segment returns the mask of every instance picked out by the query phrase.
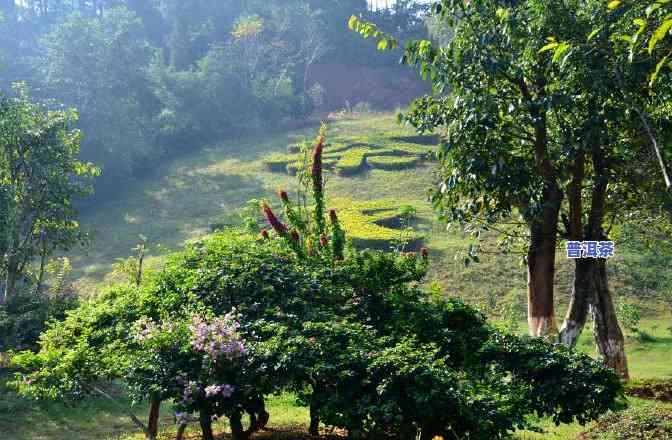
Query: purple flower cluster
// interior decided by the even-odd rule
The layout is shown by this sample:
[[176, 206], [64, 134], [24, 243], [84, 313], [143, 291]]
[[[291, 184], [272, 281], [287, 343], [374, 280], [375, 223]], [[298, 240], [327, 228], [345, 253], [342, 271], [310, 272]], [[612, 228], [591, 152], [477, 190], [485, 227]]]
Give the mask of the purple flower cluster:
[[187, 413], [181, 412], [175, 412], [175, 416], [177, 425], [187, 424], [190, 420], [189, 416]]
[[143, 342], [149, 340], [154, 335], [158, 328], [156, 323], [150, 319], [146, 317], [137, 322], [138, 329], [133, 338], [138, 342]]
[[234, 387], [228, 384], [221, 385], [210, 385], [205, 388], [205, 392], [206, 398], [208, 398], [220, 396], [224, 398], [229, 398], [233, 393]]
[[164, 322], [159, 325], [154, 321], [146, 316], [136, 322], [136, 332], [134, 335], [134, 339], [138, 342], [145, 342], [151, 339], [160, 332], [172, 333], [175, 329], [173, 322]]
[[208, 322], [199, 317], [194, 317], [188, 328], [191, 333], [191, 341], [192, 347], [198, 351], [207, 353], [212, 360], [217, 361], [223, 358], [228, 360], [232, 360], [243, 356], [246, 352], [244, 345], [237, 333], [239, 325], [229, 314], [222, 317], [216, 317], [212, 321]]

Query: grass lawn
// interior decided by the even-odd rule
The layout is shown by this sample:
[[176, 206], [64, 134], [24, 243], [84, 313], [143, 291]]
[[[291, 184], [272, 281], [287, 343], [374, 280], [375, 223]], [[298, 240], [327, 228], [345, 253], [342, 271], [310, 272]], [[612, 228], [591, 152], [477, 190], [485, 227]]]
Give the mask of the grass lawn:
[[[294, 177], [271, 171], [262, 161], [271, 153], [286, 153], [287, 146], [315, 136], [318, 126], [286, 133], [223, 142], [158, 165], [144, 179], [121, 185], [115, 197], [83, 213], [81, 224], [95, 233], [94, 245], [85, 252], [75, 252], [71, 257], [78, 290], [84, 296], [94, 294], [116, 279], [110, 268], [116, 259], [128, 256], [141, 234], [149, 238], [150, 250], [149, 266], [159, 267], [163, 255], [208, 232], [211, 224], [235, 211], [251, 199], [267, 198], [274, 201], [277, 189], [295, 190]], [[345, 176], [334, 172], [327, 176], [327, 192], [331, 198], [344, 197], [361, 202], [393, 198], [399, 205], [411, 204], [418, 209], [414, 227], [429, 248], [432, 263], [428, 279], [438, 281], [446, 295], [458, 296], [496, 318], [503, 318], [507, 305], [516, 304], [515, 313], [506, 319], [522, 322], [524, 314], [526, 275], [520, 256], [484, 252], [480, 263], [465, 267], [462, 258], [471, 239], [459, 230], [446, 231], [445, 225], [440, 224], [426, 199], [426, 191], [433, 185], [432, 163], [423, 163], [414, 168], [395, 169], [373, 168], [359, 174]], [[75, 407], [57, 403], [40, 403], [21, 400], [0, 389], [0, 438], [11, 440], [53, 440], [115, 439], [126, 438], [136, 431], [123, 412], [109, 402], [98, 400], [86, 401]], [[629, 337], [628, 350], [631, 373], [636, 378], [672, 377], [672, 335], [667, 329], [670, 319], [657, 305], [644, 314], [641, 328], [654, 338], [644, 341]], [[392, 114], [381, 114], [337, 121], [329, 124], [328, 140], [336, 145], [352, 142], [386, 143], [392, 146], [395, 137], [410, 141], [415, 132], [398, 127]], [[270, 400], [271, 426], [277, 428], [305, 427], [308, 419], [307, 409], [296, 407], [291, 396], [280, 396]], [[572, 439], [585, 428], [576, 425], [556, 427], [541, 420], [545, 434], [519, 433], [518, 439]], [[557, 283], [559, 311], [563, 311], [571, 285], [573, 266], [559, 251]], [[627, 266], [629, 255], [617, 255], [609, 276], [616, 287], [628, 283], [627, 273], [617, 268]], [[592, 336], [587, 328], [580, 341], [579, 348], [594, 354]], [[173, 426], [169, 405], [165, 405], [162, 420], [163, 426]], [[133, 409], [143, 419], [145, 411], [144, 405]], [[493, 240], [486, 234], [485, 247], [493, 247]], [[287, 433], [274, 438], [298, 438]], [[647, 405], [641, 400], [632, 400], [633, 405]]]

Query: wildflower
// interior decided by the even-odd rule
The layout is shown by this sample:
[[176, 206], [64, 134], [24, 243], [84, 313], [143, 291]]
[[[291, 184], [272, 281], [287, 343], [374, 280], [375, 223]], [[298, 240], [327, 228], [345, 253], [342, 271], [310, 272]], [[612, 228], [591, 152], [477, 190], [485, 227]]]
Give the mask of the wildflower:
[[281, 200], [285, 203], [289, 203], [289, 199], [287, 191], [281, 190], [278, 192], [278, 194]]
[[154, 321], [146, 317], [142, 317], [136, 324], [138, 331], [134, 334], [134, 338], [136, 342], [143, 342], [147, 341], [153, 337], [156, 333], [158, 329], [157, 325]]
[[323, 234], [320, 238], [320, 245], [323, 247], [327, 247], [328, 245], [328, 241], [327, 237]]
[[321, 184], [322, 178], [322, 155], [324, 147], [324, 137], [320, 136], [317, 141], [317, 144], [313, 152], [312, 176], [315, 180], [319, 179]]
[[220, 386], [220, 395], [224, 398], [230, 398], [234, 391], [234, 387], [230, 385], [226, 384]]
[[335, 209], [330, 209], [329, 212], [330, 220], [332, 224], [334, 224], [338, 222], [338, 219], [337, 214]]
[[266, 239], [266, 240], [270, 239], [270, 238], [268, 230], [262, 228], [261, 233], [262, 238]]
[[284, 237], [288, 234], [287, 228], [275, 215], [271, 209], [266, 202], [262, 202], [262, 209], [267, 220], [270, 225], [274, 230], [277, 234]]
[[224, 398], [228, 398], [232, 395], [234, 390], [233, 386], [226, 384], [221, 385], [210, 385], [205, 388], [205, 394], [207, 398], [215, 397], [220, 396]]
[[239, 324], [233, 320], [232, 315], [227, 315], [223, 317], [216, 317], [209, 323], [198, 317], [194, 317], [191, 324], [188, 327], [191, 333], [191, 342], [194, 349], [205, 353], [215, 362], [223, 358], [228, 360], [232, 360], [243, 356], [246, 352], [243, 342], [238, 338], [237, 331]]
[[428, 249], [426, 247], [422, 247], [421, 250], [421, 255], [423, 259], [427, 259], [428, 257]]

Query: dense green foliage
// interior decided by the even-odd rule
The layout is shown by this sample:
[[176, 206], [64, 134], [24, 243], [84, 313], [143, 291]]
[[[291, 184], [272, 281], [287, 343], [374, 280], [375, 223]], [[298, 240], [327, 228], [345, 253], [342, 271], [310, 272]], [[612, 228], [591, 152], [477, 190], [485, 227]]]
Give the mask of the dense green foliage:
[[[76, 219], [75, 202], [91, 193], [91, 182], [100, 172], [93, 164], [80, 161], [78, 157], [80, 145], [80, 132], [73, 128], [78, 116], [74, 110], [50, 111], [31, 101], [24, 86], [18, 85], [14, 96], [0, 95], [0, 213], [0, 296], [0, 302], [4, 302], [15, 293], [18, 286], [35, 281], [39, 289], [42, 282], [48, 258], [56, 251], [68, 250], [85, 241], [86, 235], [80, 228]], [[33, 265], [38, 258], [39, 264]]]
[[32, 286], [27, 286], [20, 289], [5, 302], [0, 305], [0, 352], [6, 352], [12, 350], [21, 350], [37, 348], [37, 342], [41, 333], [45, 330], [50, 320], [62, 320], [65, 316], [65, 311], [72, 308], [76, 305], [76, 300], [73, 294], [67, 291], [55, 292], [36, 292]]

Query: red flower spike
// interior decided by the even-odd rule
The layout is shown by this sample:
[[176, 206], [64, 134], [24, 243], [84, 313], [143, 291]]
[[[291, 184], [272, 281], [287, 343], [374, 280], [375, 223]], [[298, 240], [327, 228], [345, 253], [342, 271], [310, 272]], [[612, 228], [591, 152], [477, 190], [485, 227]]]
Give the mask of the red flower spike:
[[278, 194], [280, 198], [284, 203], [288, 203], [289, 201], [289, 197], [287, 192], [283, 190], [279, 190]]
[[330, 209], [329, 212], [330, 219], [332, 223], [333, 224], [338, 222], [338, 219], [337, 214], [335, 209]]
[[324, 235], [323, 234], [320, 238], [320, 245], [323, 247], [327, 247], [328, 245], [328, 240], [326, 236]]
[[276, 233], [282, 236], [286, 236], [288, 232], [287, 228], [275, 215], [267, 203], [263, 202], [262, 207], [263, 211], [266, 218], [271, 227], [273, 228]]
[[427, 259], [429, 254], [428, 248], [424, 247], [422, 247], [421, 250], [421, 254], [423, 259]]
[[261, 232], [261, 236], [265, 239], [270, 239], [270, 236], [268, 230], [264, 229], [262, 229]]
[[319, 177], [321, 180], [322, 170], [322, 155], [324, 147], [324, 138], [320, 137], [316, 146], [313, 153], [312, 177], [315, 179]]

